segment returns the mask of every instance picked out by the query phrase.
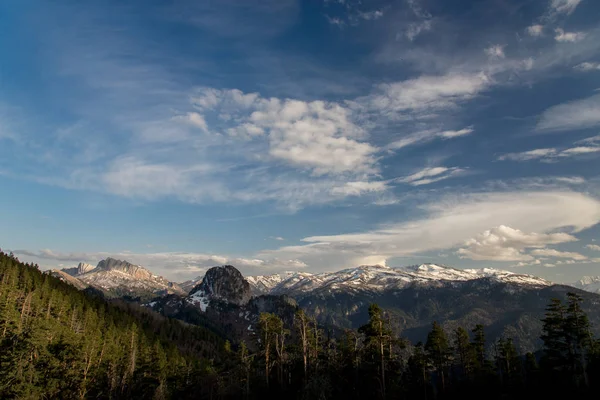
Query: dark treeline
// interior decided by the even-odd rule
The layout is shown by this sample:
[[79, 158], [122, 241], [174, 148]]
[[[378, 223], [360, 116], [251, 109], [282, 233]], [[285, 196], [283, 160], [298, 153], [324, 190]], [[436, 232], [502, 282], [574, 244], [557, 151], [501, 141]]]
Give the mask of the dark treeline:
[[443, 399], [600, 398], [600, 342], [593, 336], [579, 296], [570, 292], [564, 301], [556, 299], [549, 304], [543, 321], [542, 348], [537, 354], [518, 354], [511, 338], [504, 338], [495, 343], [486, 343], [485, 326], [460, 327], [449, 333], [435, 321], [424, 343], [411, 344], [393, 331], [390, 317], [374, 303], [369, 307], [369, 322], [358, 329], [334, 336], [321, 329], [314, 320], [299, 309], [292, 324], [285, 324], [277, 314], [260, 314], [254, 342], [233, 344], [209, 330], [166, 319], [136, 306], [123, 306], [80, 291], [8, 255], [0, 253], [0, 398], [145, 398], [252, 399], [275, 398], [300, 399]]

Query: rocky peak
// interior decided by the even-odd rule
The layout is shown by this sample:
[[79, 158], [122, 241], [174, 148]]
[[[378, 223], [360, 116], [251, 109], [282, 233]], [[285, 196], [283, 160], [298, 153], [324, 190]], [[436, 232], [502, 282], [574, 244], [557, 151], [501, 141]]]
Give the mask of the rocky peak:
[[119, 271], [127, 274], [137, 279], [151, 279], [153, 276], [151, 272], [140, 266], [132, 264], [126, 261], [118, 260], [109, 257], [109, 258], [100, 261], [97, 266], [97, 270], [114, 271]]
[[77, 267], [77, 275], [82, 275], [91, 271], [95, 269], [95, 268], [93, 265], [85, 263], [81, 262], [83, 263], [79, 263]]
[[194, 298], [200, 296], [204, 298], [213, 298], [223, 300], [236, 305], [243, 305], [249, 302], [252, 295], [250, 285], [240, 272], [234, 267], [229, 265], [211, 268], [207, 271], [201, 283], [197, 285], [190, 293], [190, 297]]

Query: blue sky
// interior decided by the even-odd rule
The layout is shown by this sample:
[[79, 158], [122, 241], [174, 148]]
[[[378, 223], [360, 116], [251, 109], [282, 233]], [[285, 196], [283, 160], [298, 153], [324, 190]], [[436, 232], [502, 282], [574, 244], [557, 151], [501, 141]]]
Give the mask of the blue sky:
[[598, 177], [600, 141], [600, 4], [591, 0], [491, 1], [269, 1], [59, 1], [5, 0], [0, 6], [0, 195], [1, 246], [45, 267], [69, 266], [112, 256], [136, 262], [177, 281], [201, 274], [209, 266], [231, 262], [247, 274], [265, 274], [288, 270], [323, 271], [384, 262], [392, 266], [434, 261], [461, 268], [494, 267], [535, 274], [557, 281], [572, 281], [583, 275], [599, 275], [600, 181]]

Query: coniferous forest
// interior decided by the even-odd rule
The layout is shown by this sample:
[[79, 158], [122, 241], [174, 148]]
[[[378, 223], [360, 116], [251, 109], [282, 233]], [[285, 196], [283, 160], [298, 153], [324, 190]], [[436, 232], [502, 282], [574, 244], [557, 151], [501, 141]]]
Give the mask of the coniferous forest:
[[394, 330], [388, 314], [374, 303], [369, 307], [369, 322], [358, 329], [334, 334], [298, 308], [292, 324], [286, 324], [278, 315], [266, 313], [260, 315], [253, 343], [237, 342], [215, 330], [166, 318], [137, 305], [114, 300], [108, 301], [92, 290], [81, 291], [48, 274], [42, 273], [36, 265], [24, 264], [12, 255], [0, 253], [0, 399], [254, 399], [275, 398], [298, 399], [428, 399], [600, 398], [600, 341], [592, 335], [589, 322], [581, 307], [582, 298], [570, 292], [565, 300], [554, 299], [547, 307], [541, 339], [542, 346], [537, 353], [518, 354], [510, 336], [491, 344], [486, 342], [486, 326], [460, 327], [451, 332], [445, 331], [440, 323], [434, 321], [424, 342], [410, 343]]

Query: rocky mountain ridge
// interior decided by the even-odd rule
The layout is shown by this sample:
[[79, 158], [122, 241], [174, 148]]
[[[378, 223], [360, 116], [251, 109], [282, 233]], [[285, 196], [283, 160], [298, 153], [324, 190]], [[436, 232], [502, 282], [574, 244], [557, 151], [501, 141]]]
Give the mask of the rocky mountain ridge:
[[394, 268], [378, 265], [345, 269], [340, 271], [315, 274], [301, 272], [249, 277], [247, 279], [254, 294], [286, 294], [292, 296], [299, 296], [318, 291], [330, 291], [365, 292], [380, 293], [388, 290], [401, 289], [410, 285], [437, 285], [444, 282], [463, 282], [485, 278], [499, 282], [538, 287], [549, 286], [553, 283], [534, 276], [487, 268], [462, 270], [436, 264], [423, 264], [406, 267]]
[[110, 258], [100, 261], [96, 267], [85, 263], [81, 263], [75, 268], [68, 268], [58, 271], [54, 271], [55, 275], [59, 272], [68, 275], [82, 283], [84, 285], [93, 287], [100, 290], [110, 297], [119, 297], [128, 296], [134, 298], [138, 297], [145, 298], [151, 298], [158, 295], [175, 294], [185, 294], [178, 284], [170, 281], [160, 276], [155, 275], [144, 267], [124, 261]]

